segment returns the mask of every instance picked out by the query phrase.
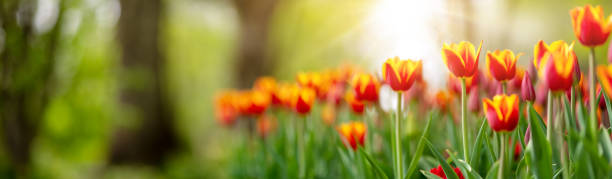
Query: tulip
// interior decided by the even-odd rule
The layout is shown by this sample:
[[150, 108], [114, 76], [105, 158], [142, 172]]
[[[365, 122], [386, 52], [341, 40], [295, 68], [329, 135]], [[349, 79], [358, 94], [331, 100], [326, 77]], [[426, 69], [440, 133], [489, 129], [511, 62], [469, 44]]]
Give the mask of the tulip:
[[516, 57], [512, 51], [506, 49], [502, 51], [497, 50], [493, 52], [487, 52], [486, 61], [486, 65], [489, 72], [497, 81], [504, 82], [510, 80], [514, 78], [516, 74], [516, 63], [521, 54], [516, 55]]
[[353, 121], [354, 122], [349, 122], [341, 124], [336, 128], [342, 140], [346, 147], [350, 147], [351, 149], [356, 150], [358, 146], [364, 146], [366, 131], [367, 133], [367, 127], [363, 122], [359, 122]]
[[345, 98], [348, 104], [350, 105], [352, 112], [358, 115], [362, 115], [364, 111], [364, 103], [357, 99], [356, 98], [356, 97], [353, 93], [349, 91], [346, 95]]
[[476, 52], [474, 46], [469, 42], [463, 41], [458, 44], [453, 44], [449, 45], [445, 43], [442, 49], [442, 55], [443, 61], [446, 65], [450, 72], [459, 78], [464, 78], [473, 76], [477, 72], [478, 66], [479, 55], [482, 47], [482, 40]]
[[417, 61], [409, 60], [411, 59], [405, 60], [400, 60], [398, 56], [394, 58], [389, 58], [384, 64], [382, 69], [383, 77], [384, 81], [391, 86], [394, 91], [405, 91], [409, 89], [413, 84], [417, 78], [420, 74], [418, 69], [422, 67], [422, 60]]
[[270, 102], [269, 94], [260, 90], [251, 90], [247, 91], [241, 92], [239, 103], [240, 108], [242, 113], [246, 115], [250, 115], [257, 116], [262, 115], [266, 110]]
[[321, 117], [323, 121], [325, 124], [330, 126], [335, 122], [336, 116], [336, 110], [335, 106], [329, 103], [327, 103], [323, 108], [321, 113]]
[[509, 132], [513, 131], [516, 127], [518, 123], [518, 96], [513, 94], [509, 96], [504, 94], [500, 95], [493, 96], [493, 100], [488, 99], [484, 99], [483, 102], [484, 111], [490, 126], [494, 131], [499, 132]]
[[292, 105], [295, 111], [299, 114], [304, 115], [309, 113], [311, 109], [315, 99], [316, 95], [315, 91], [309, 88], [299, 88], [296, 92], [294, 98], [293, 96]]
[[577, 7], [569, 11], [572, 19], [572, 24], [575, 35], [583, 46], [592, 47], [599, 46], [605, 43], [612, 29], [612, 21], [611, 23], [612, 16], [608, 16], [608, 18], [605, 18], [601, 6], [597, 6], [593, 7], [591, 5], [587, 5], [584, 7]]
[[443, 91], [441, 90], [437, 92], [434, 97], [434, 103], [433, 103], [439, 110], [444, 112], [449, 110], [448, 109], [448, 108], [452, 101], [452, 98], [450, 94], [446, 91]]
[[258, 90], [267, 93], [270, 97], [270, 102], [275, 105], [279, 105], [281, 104], [280, 100], [277, 95], [277, 88], [276, 81], [274, 78], [270, 77], [259, 77], [255, 82], [253, 88], [254, 90]]
[[480, 110], [480, 105], [478, 89], [476, 89], [478, 88], [474, 89], [472, 93], [469, 94], [468, 101], [468, 109], [473, 112], [476, 113]]
[[235, 98], [235, 92], [228, 91], [220, 93], [216, 96], [215, 101], [215, 117], [219, 123], [225, 126], [230, 127], [235, 123], [238, 113], [235, 103], [236, 99]]
[[[434, 168], [430, 169], [430, 173], [434, 174], [443, 179], [445, 179], [447, 178], [445, 173], [444, 173], [443, 169], [440, 164], [437, 168]], [[460, 179], [464, 179], [464, 177], [460, 169], [455, 167], [453, 169], [455, 173], [459, 178]]]
[[277, 95], [279, 99], [282, 104], [283, 105], [288, 108], [291, 109], [293, 108], [293, 99], [299, 89], [299, 88], [297, 85], [293, 84], [280, 84], [277, 90]]
[[570, 88], [573, 83], [573, 74], [576, 58], [576, 56], [573, 50], [573, 43], [569, 45], [562, 41], [555, 41], [550, 46], [546, 45], [543, 41], [539, 41], [534, 50], [534, 63], [540, 75], [551, 91], [564, 91]]
[[380, 85], [378, 81], [373, 75], [369, 74], [357, 74], [353, 79], [352, 84], [354, 93], [354, 97], [358, 100], [363, 101], [373, 102], [377, 102], [378, 100], [379, 91]]
[[314, 90], [317, 96], [323, 98], [324, 96], [324, 83], [323, 78], [321, 74], [316, 72], [301, 72], [297, 74], [296, 79], [297, 82], [300, 87], [306, 88], [310, 88]]
[[524, 69], [520, 68], [518, 68], [515, 76], [510, 82], [510, 86], [511, 86], [513, 90], [520, 90], [522, 85], [523, 78], [525, 75], [526, 71]]
[[521, 96], [524, 101], [534, 102], [535, 98], [536, 100], [535, 91], [529, 77], [529, 73], [527, 72], [526, 76], [525, 74], [522, 80], [521, 91]]

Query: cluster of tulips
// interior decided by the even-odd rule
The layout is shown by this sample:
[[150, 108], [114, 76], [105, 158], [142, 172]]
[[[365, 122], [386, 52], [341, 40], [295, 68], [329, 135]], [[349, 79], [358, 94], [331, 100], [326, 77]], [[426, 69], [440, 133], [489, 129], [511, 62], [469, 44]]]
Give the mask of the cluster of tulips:
[[[575, 34], [580, 44], [590, 49], [587, 75], [582, 73], [574, 48], [574, 44], [559, 40], [548, 44], [541, 40], [534, 46], [532, 60], [526, 68], [516, 65], [522, 53], [516, 54], [510, 50], [487, 51], [485, 69], [479, 70], [479, 62], [483, 41], [476, 48], [472, 43], [444, 44], [441, 51], [443, 61], [450, 72], [447, 89], [430, 92], [423, 76], [421, 60], [390, 58], [383, 64], [381, 76], [367, 73], [348, 65], [320, 72], [298, 73], [295, 83], [277, 83], [275, 79], [268, 77], [259, 78], [251, 89], [243, 91], [232, 90], [221, 92], [216, 99], [216, 117], [224, 126], [233, 126], [243, 120], [252, 135], [259, 134], [264, 158], [255, 159], [263, 168], [261, 173], [277, 173], [273, 175], [246, 175], [241, 177], [270, 177], [311, 178], [315, 177], [386, 178], [391, 175], [395, 178], [480, 178], [484, 177], [511, 178], [574, 178], [582, 176], [593, 178], [612, 177], [612, 143], [609, 132], [612, 108], [609, 99], [612, 95], [612, 65], [595, 66], [594, 49], [605, 44], [612, 29], [612, 16], [605, 19], [601, 6], [587, 6], [571, 9], [570, 15]], [[332, 169], [318, 168], [326, 162], [341, 162], [344, 170], [334, 175]], [[397, 103], [393, 110], [381, 108], [389, 99], [381, 97], [390, 94], [397, 95]], [[328, 152], [332, 156], [317, 161], [309, 158], [320, 158]], [[344, 150], [335, 150], [334, 144], [347, 146]], [[409, 134], [414, 130], [422, 132], [417, 138]], [[448, 149], [440, 153], [437, 147], [444, 147]], [[329, 129], [335, 130], [336, 135], [329, 134]], [[419, 167], [422, 175], [414, 174]], [[454, 131], [460, 125], [460, 134]], [[454, 108], [456, 101], [461, 108]], [[251, 146], [242, 150], [254, 150]], [[432, 130], [439, 135], [430, 135]], [[308, 145], [318, 145], [307, 149]]]

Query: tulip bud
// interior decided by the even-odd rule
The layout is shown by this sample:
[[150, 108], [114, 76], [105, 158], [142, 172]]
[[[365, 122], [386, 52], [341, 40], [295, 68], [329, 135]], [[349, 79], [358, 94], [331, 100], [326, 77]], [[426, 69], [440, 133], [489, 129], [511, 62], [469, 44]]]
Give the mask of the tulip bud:
[[480, 108], [480, 104], [479, 97], [478, 88], [475, 87], [469, 95], [468, 100], [468, 109], [473, 112], [475, 113], [479, 112]]
[[531, 126], [529, 124], [528, 126], [525, 133], [524, 139], [524, 143], [527, 144], [529, 143], [531, 136], [531, 128], [530, 130]]
[[526, 72], [526, 76], [525, 74], [522, 81], [521, 90], [521, 96], [524, 101], [528, 101], [533, 102], [535, 99], [535, 92], [533, 86], [529, 77], [529, 72]]

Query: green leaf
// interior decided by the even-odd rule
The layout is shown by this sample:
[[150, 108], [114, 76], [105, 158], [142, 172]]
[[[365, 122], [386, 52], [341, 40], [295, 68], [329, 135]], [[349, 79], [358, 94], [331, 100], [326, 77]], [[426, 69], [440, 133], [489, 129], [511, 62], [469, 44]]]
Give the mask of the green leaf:
[[366, 153], [364, 152], [362, 147], [359, 147], [358, 149], [360, 154], [376, 169], [375, 171], [383, 178], [388, 179], [387, 175], [385, 173], [379, 165]]
[[493, 179], [497, 178], [498, 171], [499, 165], [499, 161], [498, 161], [494, 163], [491, 167], [487, 173], [486, 177], [484, 178], [487, 179]]
[[602, 130], [601, 131], [600, 141], [603, 151], [604, 154], [607, 158], [609, 163], [610, 162], [612, 161], [612, 143], [610, 139], [610, 135], [606, 129]]
[[427, 144], [431, 151], [438, 160], [444, 172], [448, 179], [458, 179], [458, 177], [452, 168], [446, 161], [444, 158], [437, 149], [433, 147], [431, 143], [427, 140], [425, 140]]
[[608, 118], [609, 122], [608, 124], [611, 124], [612, 127], [612, 115], [609, 114], [612, 114], [612, 107], [610, 103], [610, 101], [606, 93], [605, 94], [605, 90], [601, 90], [603, 94], [606, 106], [608, 114]]
[[470, 158], [470, 164], [474, 164], [477, 158], [475, 157], [480, 157], [481, 155], [482, 148], [481, 147], [482, 144], [484, 139], [487, 127], [487, 120], [483, 118], [482, 121], [482, 123], [478, 132], [475, 143], [472, 149], [471, 154], [472, 154]]
[[428, 171], [422, 170], [419, 171], [427, 178], [430, 179], [440, 179], [442, 178]]
[[529, 168], [532, 169], [537, 178], [552, 178], [552, 156], [551, 147], [546, 137], [545, 130], [541, 127], [541, 123], [536, 121], [542, 121], [540, 117], [534, 109], [529, 104], [530, 112], [530, 116], [531, 134], [532, 135], [530, 143], [528, 144], [529, 152], [530, 157], [527, 159], [532, 160], [527, 163], [530, 164]]
[[462, 169], [463, 173], [467, 174], [469, 177], [467, 178], [476, 179], [482, 179], [482, 177], [472, 168], [470, 164], [461, 159], [458, 159], [455, 154], [447, 150], [447, 152], [455, 165], [461, 169]]
[[411, 160], [407, 173], [406, 178], [410, 178], [415, 170], [419, 162], [419, 160], [421, 156], [425, 146], [425, 144], [424, 140], [426, 140], [426, 138], [429, 132], [431, 122], [433, 118], [433, 117], [430, 113], [430, 117], [422, 134], [417, 144], [417, 147], [415, 152]]

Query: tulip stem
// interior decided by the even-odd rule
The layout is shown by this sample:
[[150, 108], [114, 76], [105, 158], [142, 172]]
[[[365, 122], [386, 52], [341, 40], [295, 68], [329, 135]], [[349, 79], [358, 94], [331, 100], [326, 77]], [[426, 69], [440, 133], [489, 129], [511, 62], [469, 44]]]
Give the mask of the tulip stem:
[[[568, 152], [564, 145], [563, 138], [565, 126], [565, 123], [560, 121], [555, 124], [559, 125], [555, 128], [558, 130], [556, 132], [556, 136], [557, 144], [560, 150], [560, 154], [561, 166], [563, 170], [562, 175], [563, 173], [563, 178], [569, 178], [569, 169]], [[563, 95], [557, 95], [558, 104], [563, 105], [562, 101]], [[561, 118], [557, 117], [557, 121]]]
[[547, 95], [547, 114], [546, 118], [547, 118], [546, 124], [547, 134], [546, 136], [548, 141], [551, 142], [552, 128], [552, 109], [553, 105], [552, 98], [552, 91], [549, 90]]
[[503, 94], [507, 94], [507, 83], [506, 82], [502, 82], [501, 84], [502, 86], [502, 90]]
[[466, 94], [466, 80], [465, 78], [461, 78], [461, 115], [462, 135], [462, 141], [464, 157], [466, 163], [469, 163], [469, 155], [467, 133], [467, 127], [466, 122], [467, 114], [466, 109], [467, 111]]
[[302, 119], [298, 119], [298, 121], [295, 121], [296, 134], [297, 142], [298, 162], [298, 174], [300, 179], [305, 178], [305, 170], [306, 166], [305, 159], [304, 137], [303, 132], [304, 134], [304, 129], [307, 118], [308, 117], [303, 117]]
[[508, 142], [507, 135], [505, 132], [500, 132], [502, 133], [499, 133], [501, 137], [500, 146], [499, 165], [498, 175], [498, 179], [503, 179], [504, 177], [504, 167], [506, 152], [506, 143]]
[[590, 113], [590, 131], [592, 135], [592, 137], [596, 137], [595, 133], [596, 129], [597, 122], [593, 122], [593, 121], [597, 121], [596, 114], [596, 104], [595, 99], [596, 101], [595, 94], [595, 76], [594, 72], [595, 68], [594, 69], [595, 61], [595, 50], [593, 46], [591, 49], [590, 47], [589, 62], [589, 93]]
[[401, 148], [400, 123], [402, 111], [402, 91], [398, 92], [397, 102], [397, 113], [394, 126], [394, 130], [393, 139], [395, 144], [393, 149], [394, 155], [393, 154], [394, 161], [394, 165], [395, 179], [402, 179], [403, 177], [402, 161], [401, 152], [402, 154]]

